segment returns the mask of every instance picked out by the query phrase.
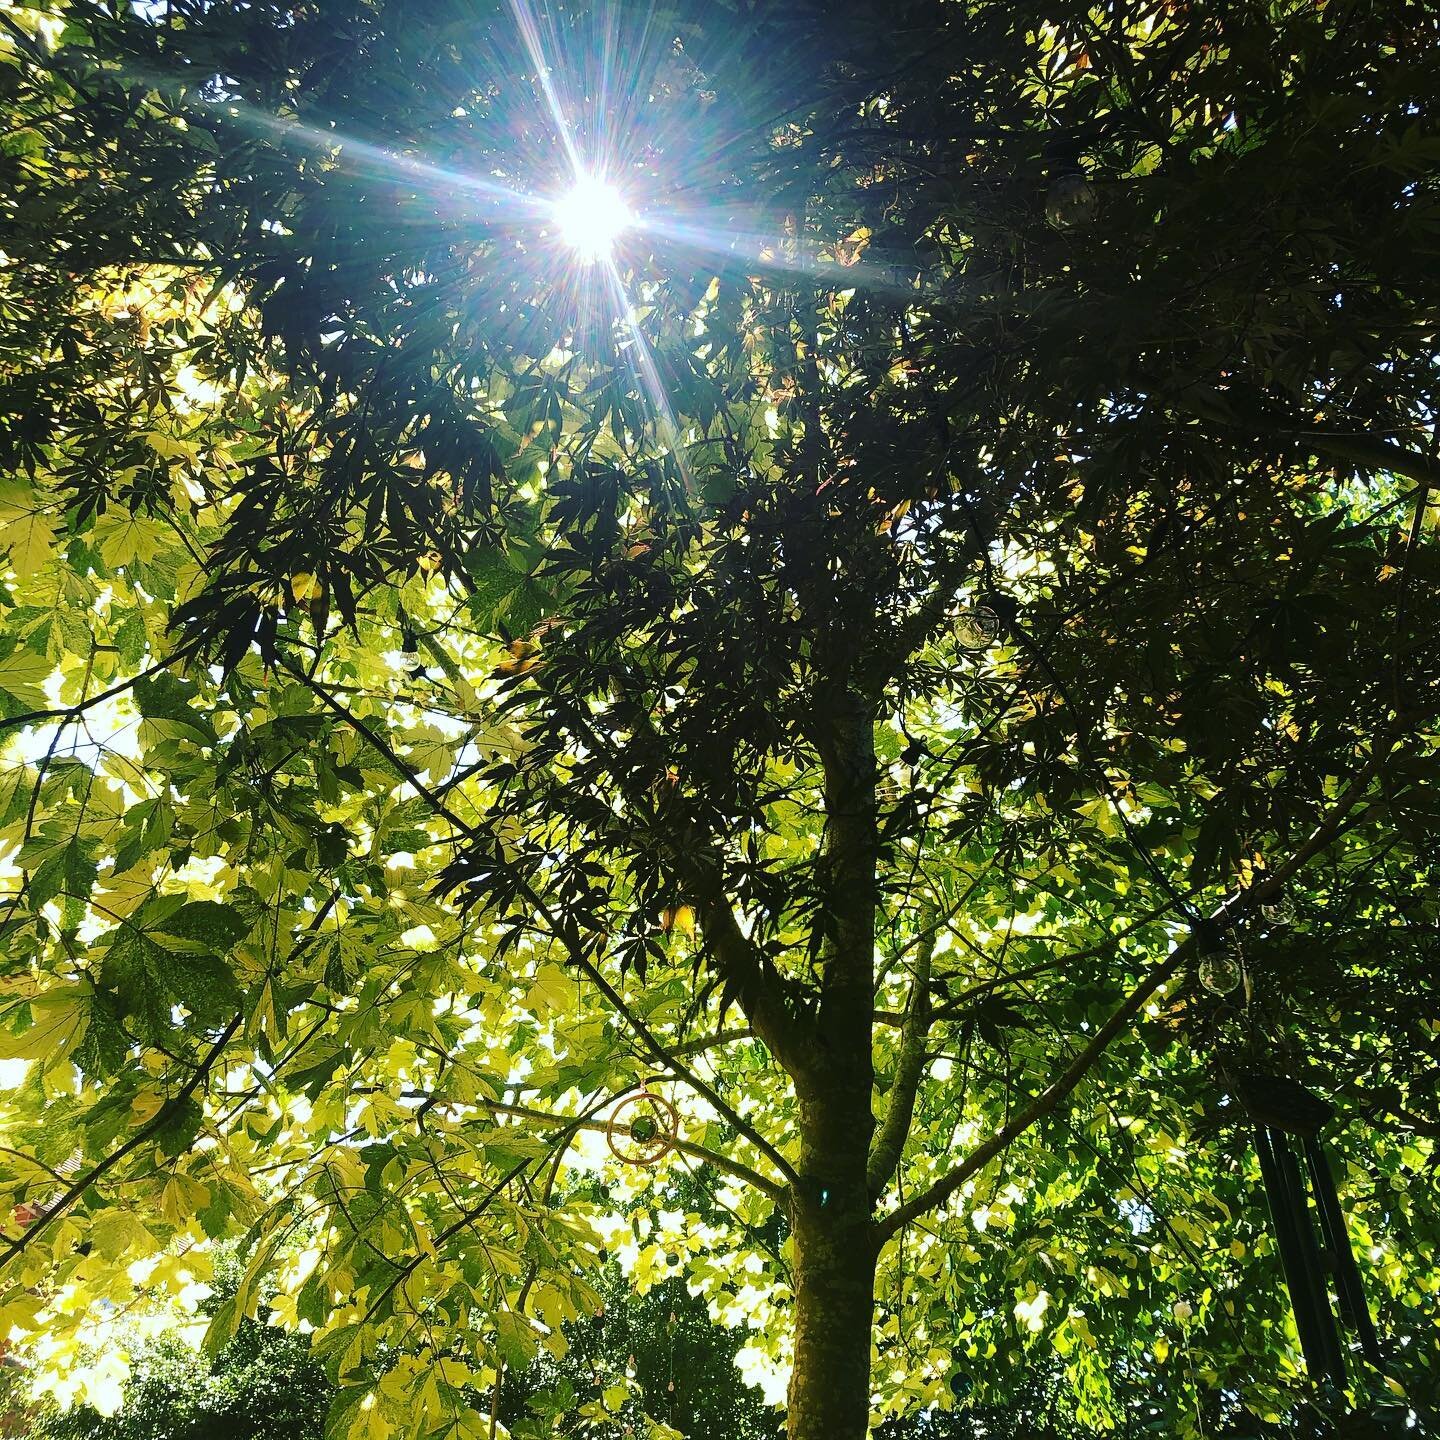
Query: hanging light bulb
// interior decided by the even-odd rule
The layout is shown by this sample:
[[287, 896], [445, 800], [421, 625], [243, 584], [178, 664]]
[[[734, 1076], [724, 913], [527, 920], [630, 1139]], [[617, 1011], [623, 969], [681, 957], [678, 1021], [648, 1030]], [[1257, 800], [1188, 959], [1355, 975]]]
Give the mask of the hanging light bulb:
[[1074, 229], [1093, 223], [1098, 206], [1098, 194], [1080, 173], [1069, 173], [1057, 177], [1046, 190], [1045, 209], [1047, 221], [1057, 229]]
[[1281, 894], [1262, 904], [1260, 908], [1262, 917], [1271, 925], [1284, 926], [1292, 924], [1296, 917], [1295, 906], [1288, 896]]
[[997, 612], [988, 605], [981, 603], [966, 608], [955, 619], [955, 634], [960, 644], [969, 648], [987, 648], [995, 643], [1001, 632], [1001, 621]]
[[1237, 953], [1229, 947], [1223, 947], [1218, 951], [1202, 956], [1199, 967], [1199, 978], [1205, 988], [1218, 995], [1226, 995], [1237, 989], [1244, 979], [1243, 966]]
[[1200, 955], [1197, 971], [1200, 983], [1214, 995], [1227, 995], [1239, 988], [1246, 976], [1239, 947], [1223, 940], [1217, 927], [1208, 921], [1196, 926], [1196, 934]]

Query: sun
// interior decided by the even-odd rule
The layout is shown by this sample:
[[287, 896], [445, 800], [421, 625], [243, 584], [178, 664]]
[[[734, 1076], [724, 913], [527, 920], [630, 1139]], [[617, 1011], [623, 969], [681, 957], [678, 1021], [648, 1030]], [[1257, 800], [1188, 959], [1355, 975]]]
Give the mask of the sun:
[[634, 216], [617, 188], [598, 176], [581, 175], [570, 189], [552, 202], [551, 211], [561, 239], [585, 264], [608, 258], [618, 237], [634, 223]]

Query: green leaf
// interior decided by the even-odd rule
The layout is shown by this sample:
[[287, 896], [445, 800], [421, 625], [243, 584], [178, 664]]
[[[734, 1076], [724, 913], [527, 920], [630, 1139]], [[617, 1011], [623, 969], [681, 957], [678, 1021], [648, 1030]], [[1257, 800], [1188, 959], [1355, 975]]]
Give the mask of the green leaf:
[[184, 904], [179, 910], [145, 927], [153, 933], [186, 940], [218, 953], [229, 949], [250, 930], [250, 922], [231, 906], [216, 901], [200, 900]]
[[8, 548], [11, 565], [21, 579], [36, 574], [53, 558], [55, 540], [54, 521], [44, 513], [32, 513], [10, 521], [0, 528], [0, 548]]
[[41, 154], [47, 145], [43, 132], [34, 128], [27, 127], [11, 131], [0, 137], [0, 153], [8, 157], [19, 158]]
[[233, 1341], [243, 1317], [237, 1304], [238, 1296], [232, 1296], [217, 1307], [205, 1332], [202, 1343], [204, 1352], [214, 1361]]
[[117, 649], [121, 663], [127, 670], [134, 670], [140, 667], [145, 657], [147, 646], [147, 633], [143, 617], [138, 610], [131, 610], [114, 631], [113, 642]]
[[67, 1058], [83, 1041], [91, 1014], [92, 992], [88, 983], [56, 987], [27, 1002], [29, 1024], [19, 1032], [0, 1032], [0, 1059], [24, 1059], [54, 1062]]
[[98, 873], [98, 865], [94, 858], [95, 844], [77, 837], [58, 850], [49, 854], [32, 875], [27, 893], [31, 909], [38, 912], [48, 901], [61, 894], [83, 900], [89, 897]]
[[155, 1141], [162, 1154], [170, 1158], [176, 1158], [187, 1151], [200, 1131], [204, 1117], [203, 1109], [197, 1100], [191, 1095], [180, 1105], [172, 1107], [163, 1125], [156, 1131]]
[[526, 1318], [511, 1311], [504, 1311], [496, 1318], [498, 1346], [508, 1365], [515, 1371], [523, 1371], [535, 1357], [539, 1349], [539, 1337]]
[[132, 692], [142, 715], [146, 720], [167, 722], [205, 743], [215, 744], [218, 737], [210, 720], [190, 704], [199, 691], [194, 684], [180, 679], [168, 671], [163, 671], [152, 678], [135, 681]]
[[9, 693], [25, 709], [46, 709], [52, 704], [42, 687], [56, 669], [53, 660], [42, 654], [38, 655], [28, 650], [18, 650], [0, 661], [0, 688]]

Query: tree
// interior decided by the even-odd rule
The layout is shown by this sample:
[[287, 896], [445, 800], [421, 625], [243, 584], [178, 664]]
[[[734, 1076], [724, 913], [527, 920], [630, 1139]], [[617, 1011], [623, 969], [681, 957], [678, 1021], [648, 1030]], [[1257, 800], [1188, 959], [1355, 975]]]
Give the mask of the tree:
[[[703, 1300], [689, 1294], [680, 1279], [670, 1279], [638, 1296], [613, 1266], [604, 1279], [605, 1314], [569, 1326], [570, 1349], [562, 1359], [544, 1353], [521, 1375], [506, 1378], [501, 1410], [508, 1433], [546, 1435], [577, 1433], [617, 1436], [647, 1421], [646, 1411], [668, 1415], [670, 1425], [694, 1440], [725, 1436], [774, 1437], [777, 1419], [755, 1392], [736, 1391], [733, 1361], [740, 1337], [710, 1323]], [[129, 1369], [119, 1410], [104, 1414], [89, 1402], [62, 1409], [50, 1395], [32, 1404], [23, 1375], [10, 1372], [18, 1427], [5, 1432], [40, 1440], [320, 1440], [333, 1392], [305, 1337], [250, 1318], [241, 1322], [235, 1338], [213, 1358], [196, 1349], [172, 1316], [169, 1327], [138, 1331], [129, 1337]], [[207, 1312], [233, 1298], [242, 1268], [222, 1263], [215, 1292], [200, 1307]], [[122, 1321], [110, 1341], [125, 1335]]]
[[26, 1433], [32, 1440], [313, 1440], [321, 1434], [330, 1392], [321, 1367], [310, 1358], [304, 1338], [247, 1320], [233, 1341], [211, 1363], [181, 1340], [169, 1336], [136, 1348], [121, 1411], [107, 1416], [86, 1403], [65, 1411], [48, 1404], [32, 1417]]
[[646, 1427], [668, 1426], [658, 1433], [683, 1435], [688, 1440], [720, 1440], [731, 1435], [750, 1440], [776, 1440], [784, 1426], [757, 1390], [744, 1386], [737, 1374], [734, 1361], [745, 1335], [713, 1324], [703, 1299], [690, 1294], [682, 1278], [670, 1277], [638, 1295], [628, 1279], [611, 1266], [601, 1287], [605, 1302], [603, 1315], [579, 1320], [567, 1329], [568, 1350], [562, 1358], [542, 1351], [526, 1373], [506, 1379], [499, 1413], [508, 1432], [536, 1439], [561, 1434], [616, 1436], [646, 1432]]
[[[1436, 1123], [1433, 863], [1436, 685], [1434, 16], [1410, 3], [707, 4], [603, 10], [409, 3], [171, 4], [139, 15], [87, 2], [5, 12], [4, 423], [14, 587], [0, 680], [13, 730], [6, 836], [18, 851], [5, 931], [13, 1054], [36, 1061], [15, 1103], [9, 1195], [40, 1210], [8, 1240], [7, 1323], [52, 1322], [57, 1285], [118, 1297], [137, 1253], [203, 1253], [203, 1239], [244, 1231], [252, 1262], [216, 1344], [277, 1274], [282, 1314], [313, 1324], [339, 1381], [335, 1434], [486, 1434], [466, 1399], [598, 1303], [587, 1278], [611, 1210], [562, 1178], [579, 1143], [635, 1130], [611, 1107], [643, 1086], [679, 1112], [641, 1268], [672, 1257], [719, 1310], [743, 1295], [789, 1369], [792, 1440], [860, 1436], [871, 1419], [1000, 1393], [1039, 1343], [1061, 1357], [1082, 1424], [1113, 1424], [1138, 1395], [1172, 1431], [1359, 1402], [1306, 1384], [1267, 1236], [1238, 1078], [1258, 1068], [1338, 1097], [1354, 1240], [1392, 1348], [1388, 1380], [1422, 1405], [1433, 1399], [1430, 1165]], [[638, 214], [610, 257], [586, 264], [557, 241], [547, 196], [590, 171], [612, 175]], [[694, 1165], [734, 1225], [665, 1209], [668, 1173]]]

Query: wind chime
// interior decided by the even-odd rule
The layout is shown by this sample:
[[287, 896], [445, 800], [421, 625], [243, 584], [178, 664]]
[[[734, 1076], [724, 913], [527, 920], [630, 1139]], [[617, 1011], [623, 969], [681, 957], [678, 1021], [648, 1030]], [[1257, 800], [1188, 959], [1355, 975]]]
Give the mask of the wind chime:
[[[1382, 1360], [1378, 1337], [1369, 1311], [1329, 1159], [1320, 1140], [1320, 1132], [1333, 1115], [1333, 1106], [1292, 1078], [1239, 1067], [1221, 1067], [1228, 1088], [1251, 1122], [1270, 1214], [1307, 1370], [1343, 1389], [1348, 1378], [1339, 1323], [1355, 1336], [1366, 1360], [1379, 1370]], [[1207, 925], [1199, 932], [1199, 978], [1205, 987], [1220, 996], [1243, 986], [1246, 1012], [1250, 1006], [1253, 985], [1238, 944], [1226, 944], [1215, 928]], [[1283, 898], [1264, 908], [1264, 919], [1273, 924], [1288, 924], [1294, 915]]]
[[1328, 1377], [1339, 1389], [1346, 1385], [1345, 1355], [1330, 1294], [1333, 1285], [1340, 1323], [1357, 1338], [1366, 1360], [1378, 1369], [1382, 1363], [1377, 1334], [1367, 1305], [1330, 1162], [1320, 1141], [1320, 1130], [1333, 1114], [1333, 1106], [1292, 1079], [1243, 1070], [1229, 1077], [1232, 1091], [1255, 1125], [1254, 1138], [1276, 1238], [1307, 1369], [1315, 1378]]

